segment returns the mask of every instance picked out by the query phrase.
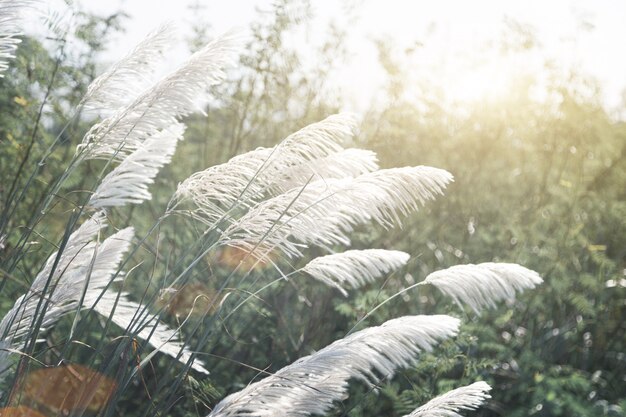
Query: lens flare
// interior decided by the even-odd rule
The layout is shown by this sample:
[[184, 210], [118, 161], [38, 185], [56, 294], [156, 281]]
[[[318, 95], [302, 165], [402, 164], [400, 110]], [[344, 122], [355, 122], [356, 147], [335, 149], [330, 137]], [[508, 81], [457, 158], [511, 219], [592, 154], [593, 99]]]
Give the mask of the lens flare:
[[28, 400], [51, 411], [56, 415], [68, 415], [73, 412], [85, 410], [92, 412], [97, 412], [105, 407], [116, 388], [115, 381], [96, 371], [84, 366], [75, 364], [56, 367], [40, 369], [29, 373], [25, 378], [23, 393]]

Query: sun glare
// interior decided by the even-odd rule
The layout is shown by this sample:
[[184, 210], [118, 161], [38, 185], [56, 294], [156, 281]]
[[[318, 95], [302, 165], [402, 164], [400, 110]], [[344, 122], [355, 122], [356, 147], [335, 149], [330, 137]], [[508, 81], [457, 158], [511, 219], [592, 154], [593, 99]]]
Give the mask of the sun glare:
[[452, 41], [436, 31], [423, 36], [424, 41], [416, 41], [399, 31], [395, 33], [391, 31], [383, 41], [366, 42], [355, 42], [351, 49], [351, 64], [338, 72], [337, 83], [347, 97], [359, 108], [360, 103], [367, 103], [372, 97], [385, 96], [384, 88], [389, 87], [389, 77], [394, 77], [401, 86], [402, 95], [415, 98], [421, 94], [435, 93], [449, 103], [471, 103], [501, 99], [507, 95], [519, 77], [529, 74], [539, 75], [543, 71], [540, 58], [532, 51], [507, 51], [483, 38]]
[[516, 75], [511, 67], [507, 63], [503, 58], [492, 60], [481, 65], [471, 68], [467, 68], [460, 66], [451, 68], [447, 73], [439, 74], [441, 80], [443, 93], [449, 99], [453, 101], [470, 102], [474, 102], [486, 100], [494, 100], [503, 97], [511, 87], [512, 81]]
[[[460, 2], [443, 2], [426, 6], [416, 3], [388, 8], [385, 3], [373, 1], [364, 5], [357, 24], [352, 26], [348, 37], [349, 63], [345, 68], [339, 69], [335, 84], [356, 110], [363, 110], [368, 102], [384, 99], [391, 75], [407, 97], [415, 97], [424, 92], [435, 93], [449, 103], [472, 103], [498, 100], [507, 96], [520, 80], [530, 76], [542, 84], [548, 74], [546, 67], [547, 63], [561, 69], [574, 68], [589, 70], [589, 63], [583, 59], [590, 48], [584, 31], [580, 30], [580, 21], [575, 15], [564, 17], [558, 23], [548, 16], [512, 3], [502, 4], [496, 1], [486, 0], [476, 5], [464, 5]], [[592, 51], [599, 55], [605, 48], [596, 45]], [[560, 8], [552, 4], [550, 13], [558, 13]], [[592, 71], [599, 71], [601, 66], [593, 64]]]

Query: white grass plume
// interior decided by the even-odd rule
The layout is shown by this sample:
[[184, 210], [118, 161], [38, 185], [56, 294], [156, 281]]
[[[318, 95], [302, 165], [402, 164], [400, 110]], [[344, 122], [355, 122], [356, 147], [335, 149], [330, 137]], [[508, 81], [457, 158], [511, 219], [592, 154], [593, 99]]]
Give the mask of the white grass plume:
[[261, 148], [233, 157], [227, 162], [193, 174], [179, 185], [173, 198], [175, 202], [190, 200], [197, 208], [194, 212], [195, 217], [209, 225], [222, 218], [233, 205], [248, 207], [266, 195], [305, 183], [313, 175], [312, 166], [313, 161], [320, 162], [326, 158], [332, 158], [326, 162], [326, 168], [320, 163], [318, 174], [326, 178], [339, 178], [363, 173], [377, 168], [374, 155], [368, 151], [356, 150], [346, 151], [340, 146], [353, 136], [357, 123], [356, 116], [350, 113], [340, 113], [329, 117], [319, 122], [309, 125], [290, 135], [279, 144], [271, 148]]
[[312, 179], [316, 180], [321, 179], [335, 179], [356, 177], [360, 175], [378, 170], [377, 156], [375, 152], [363, 149], [349, 148], [307, 162], [284, 169], [276, 179], [272, 185], [273, 194], [277, 194], [303, 185]]
[[147, 187], [153, 182], [161, 167], [170, 162], [178, 141], [182, 139], [186, 127], [181, 123], [176, 123], [169, 128], [158, 132], [148, 139], [135, 151], [126, 158], [104, 178], [90, 199], [88, 205], [95, 208], [103, 208], [115, 206], [122, 206], [128, 204], [138, 204], [146, 200], [150, 200], [152, 196]]
[[209, 88], [224, 79], [225, 75], [224, 69], [234, 63], [240, 42], [239, 38], [229, 33], [216, 39], [194, 54], [177, 70], [170, 74], [142, 93], [132, 102], [119, 110], [113, 115], [92, 127], [77, 149], [85, 159], [108, 159], [112, 157], [119, 160], [140, 147], [143, 142], [157, 132], [173, 125], [180, 118], [202, 109], [209, 99]]
[[247, 208], [257, 198], [262, 196], [264, 188], [255, 178], [260, 169], [268, 160], [272, 152], [272, 148], [260, 148], [237, 156], [222, 164], [213, 166], [203, 171], [196, 172], [179, 184], [172, 200], [175, 204], [187, 200], [191, 201], [195, 207], [193, 211], [194, 217], [209, 225], [224, 217], [229, 209], [236, 204]]
[[0, 77], [4, 76], [3, 72], [8, 69], [8, 62], [15, 57], [15, 52], [21, 40], [17, 36], [21, 35], [22, 31], [21, 23], [21, 19], [26, 10], [34, 4], [35, 0], [0, 0]]
[[438, 316], [407, 316], [387, 321], [381, 326], [368, 328], [337, 341], [315, 353], [299, 359], [293, 363], [260, 381], [251, 384], [239, 392], [230, 395], [217, 404], [208, 417], [242, 417], [257, 416], [274, 417], [307, 416], [315, 414], [323, 415], [331, 409], [334, 402], [343, 399], [347, 393], [349, 379], [357, 378], [371, 385], [394, 374], [397, 368], [412, 366], [419, 352], [432, 350], [434, 345], [457, 334], [459, 323], [458, 319], [440, 315]]
[[[7, 313], [0, 323], [0, 347], [19, 349], [24, 338], [29, 332], [29, 328], [34, 322], [38, 304], [42, 298], [49, 303], [44, 315], [40, 330], [44, 331], [55, 323], [62, 316], [79, 308], [92, 308], [106, 317], [110, 316], [117, 294], [105, 290], [114, 277], [134, 235], [133, 227], [121, 230], [100, 243], [97, 242], [97, 236], [106, 223], [103, 212], [99, 212], [77, 229], [70, 237], [57, 265], [52, 273], [56, 254], [51, 255], [46, 264], [34, 281], [28, 293], [19, 298], [12, 309]], [[141, 338], [148, 339], [151, 345], [175, 358], [182, 349], [180, 359], [184, 364], [189, 358], [190, 354], [177, 339], [178, 333], [163, 323], [158, 322], [156, 316], [150, 315], [137, 335]], [[122, 296], [111, 319], [115, 323], [124, 329], [129, 326], [136, 312], [142, 307]], [[8, 368], [7, 355], [0, 355], [5, 362], [0, 361], [0, 370]], [[192, 366], [200, 372], [207, 373], [199, 361]], [[53, 272], [50, 290], [44, 293], [46, 283]], [[120, 273], [118, 280], [123, 279]]]
[[[31, 285], [30, 290], [16, 301], [13, 308], [7, 313], [0, 323], [0, 339], [7, 340], [12, 344], [18, 343], [28, 332], [29, 327], [35, 322], [38, 304], [42, 298], [49, 303], [43, 317], [41, 331], [45, 330], [65, 314], [78, 309], [84, 290], [88, 298], [90, 293], [98, 293], [110, 283], [125, 252], [127, 251], [134, 233], [132, 228], [123, 229], [106, 239], [101, 243], [97, 243], [97, 235], [106, 224], [102, 213], [97, 213], [94, 217], [85, 222], [70, 237], [55, 268], [54, 264], [58, 253], [52, 254]], [[50, 285], [46, 291], [46, 284], [50, 278]]]
[[[348, 192], [353, 200], [360, 198], [366, 201], [370, 200], [369, 204], [373, 205], [372, 216], [378, 223], [389, 226], [400, 223], [400, 216], [405, 216], [418, 209], [429, 201], [433, 200], [439, 195], [443, 195], [443, 191], [449, 183], [453, 181], [453, 175], [442, 169], [426, 166], [393, 168], [380, 170], [357, 177], [353, 183], [355, 187]], [[372, 197], [360, 197], [366, 190], [370, 190]]]
[[[158, 316], [145, 311], [143, 306], [127, 298], [125, 293], [120, 294], [118, 300], [118, 293], [111, 291], [107, 291], [102, 294], [97, 294], [86, 301], [85, 306], [89, 307], [93, 306], [93, 310], [105, 317], [111, 317], [112, 322], [121, 328], [133, 332], [140, 338], [147, 341], [151, 346], [173, 358], [176, 358], [185, 365], [190, 358], [191, 353], [180, 340], [178, 331], [170, 328], [167, 324], [160, 321]], [[195, 370], [205, 374], [209, 373], [204, 367], [200, 360], [195, 359], [191, 366]], [[101, 295], [99, 299], [95, 298]]]
[[223, 231], [222, 243], [248, 250], [253, 250], [256, 257], [263, 258], [262, 254], [275, 248], [290, 257], [302, 256], [301, 249], [309, 244], [328, 248], [340, 244], [346, 245], [350, 243], [349, 234], [355, 225], [363, 224], [373, 221], [387, 227], [400, 222], [400, 216], [416, 210], [423, 204], [441, 194], [452, 177], [447, 171], [431, 167], [420, 166], [380, 170], [353, 178], [320, 180], [261, 202]]
[[291, 166], [333, 154], [342, 150], [342, 146], [347, 140], [355, 135], [358, 122], [356, 114], [351, 113], [340, 113], [330, 116], [321, 121], [309, 125], [290, 135], [277, 145], [278, 155], [278, 160], [275, 165], [282, 166]]
[[458, 388], [450, 391], [433, 399], [404, 417], [462, 417], [457, 411], [466, 410], [474, 410], [480, 407], [484, 402], [491, 397], [488, 392], [492, 389], [489, 385], [483, 381], [479, 381], [470, 385]]
[[484, 307], [495, 307], [498, 302], [503, 300], [510, 302], [515, 300], [516, 292], [522, 292], [527, 289], [531, 289], [543, 282], [538, 273], [516, 264], [506, 263], [489, 263], [459, 265], [432, 273], [423, 281], [436, 287], [455, 301], [460, 307], [464, 303], [468, 304], [478, 315]]
[[129, 53], [92, 82], [89, 86], [81, 104], [87, 109], [103, 112], [111, 111], [130, 102], [150, 85], [156, 66], [163, 57], [166, 50], [170, 48], [176, 38], [174, 26], [166, 23], [151, 33]]
[[347, 296], [346, 287], [358, 288], [377, 279], [385, 274], [400, 268], [406, 264], [410, 258], [409, 254], [400, 251], [379, 249], [368, 249], [364, 250], [350, 250], [340, 253], [315, 258], [300, 270], [329, 286], [337, 288], [343, 295]]

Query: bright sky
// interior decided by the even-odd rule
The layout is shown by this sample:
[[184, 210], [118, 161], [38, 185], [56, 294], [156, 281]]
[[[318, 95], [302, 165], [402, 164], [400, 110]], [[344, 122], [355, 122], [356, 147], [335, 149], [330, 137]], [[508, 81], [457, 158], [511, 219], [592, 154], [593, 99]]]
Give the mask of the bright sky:
[[[381, 88], [382, 72], [377, 63], [377, 53], [371, 39], [388, 38], [400, 52], [419, 43], [411, 62], [415, 67], [415, 77], [433, 76], [446, 88], [446, 92], [462, 100], [472, 100], [485, 95], [505, 93], [507, 80], [521, 69], [542, 63], [546, 57], [565, 67], [574, 67], [597, 78], [604, 92], [604, 101], [610, 109], [621, 105], [626, 87], [626, 55], [624, 51], [626, 36], [626, 1], [616, 0], [472, 0], [441, 0], [428, 2], [416, 0], [312, 0], [316, 19], [296, 41], [305, 51], [328, 35], [328, 23], [332, 21], [349, 28], [348, 46], [350, 61], [339, 68], [333, 82], [347, 98], [347, 107], [362, 111]], [[214, 35], [235, 27], [245, 28], [256, 16], [255, 6], [267, 7], [271, 0], [236, 0], [222, 1], [200, 0], [204, 10], [194, 16], [188, 6], [199, 0], [157, 1], [151, 0], [81, 0], [86, 9], [100, 13], [110, 13], [121, 9], [130, 14], [126, 34], [113, 40], [107, 59], [113, 60], [123, 55], [148, 32], [162, 22], [173, 21], [184, 29], [196, 18], [209, 22]], [[507, 19], [532, 27], [541, 46], [535, 57], [504, 61], [486, 52], [486, 42], [500, 39]], [[182, 60], [186, 52], [182, 49], [179, 57], [172, 57], [172, 62]]]

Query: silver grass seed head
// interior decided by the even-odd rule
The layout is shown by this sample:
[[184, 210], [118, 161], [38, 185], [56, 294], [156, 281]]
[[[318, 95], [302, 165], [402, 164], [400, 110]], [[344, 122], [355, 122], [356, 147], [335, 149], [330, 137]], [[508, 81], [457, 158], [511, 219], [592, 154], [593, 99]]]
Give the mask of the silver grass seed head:
[[515, 300], [516, 293], [520, 293], [527, 289], [531, 289], [544, 282], [538, 273], [516, 264], [487, 262], [478, 264], [459, 265], [432, 273], [423, 281], [434, 286], [450, 297], [460, 306], [467, 303], [478, 316], [482, 309], [488, 307], [495, 307], [498, 302], [503, 301], [511, 302]]
[[408, 261], [410, 256], [406, 252], [378, 249], [367, 249], [365, 250], [352, 250], [330, 255], [318, 257], [309, 262], [301, 271], [330, 286], [337, 288], [343, 295], [347, 297], [347, 287], [358, 288], [377, 279], [382, 276], [404, 266]]
[[[189, 201], [195, 206], [194, 215], [209, 225], [224, 217], [233, 206], [248, 208], [264, 198], [279, 194], [287, 190], [301, 186], [310, 180], [312, 175], [317, 172], [319, 178], [340, 178], [370, 171], [377, 168], [375, 155], [369, 151], [357, 150], [343, 150], [342, 144], [347, 143], [354, 134], [357, 124], [357, 117], [350, 113], [340, 113], [329, 117], [319, 122], [309, 125], [290, 135], [277, 145], [271, 148], [261, 148], [233, 157], [227, 162], [194, 174], [181, 183], [173, 197], [174, 203]], [[324, 160], [328, 168], [324, 169]]]
[[86, 109], [102, 112], [109, 112], [132, 101], [139, 93], [149, 86], [157, 65], [163, 58], [165, 51], [172, 47], [177, 37], [175, 25], [168, 23], [162, 25], [152, 32], [125, 56], [113, 65], [90, 84], [81, 103]]
[[410, 366], [421, 351], [429, 351], [438, 343], [457, 334], [460, 320], [444, 315], [434, 316], [407, 316], [387, 321], [380, 326], [368, 328], [336, 341], [330, 345], [308, 356], [303, 357], [265, 378], [249, 385], [242, 390], [226, 397], [214, 408], [209, 417], [245, 417], [253, 416], [282, 417], [322, 415], [331, 409], [334, 402], [345, 398], [348, 388], [348, 381], [353, 378], [360, 379], [373, 387], [381, 378], [393, 376], [397, 368]]
[[463, 417], [457, 412], [463, 410], [474, 410], [480, 407], [487, 399], [492, 398], [489, 394], [491, 387], [483, 381], [479, 381], [467, 386], [461, 387], [447, 392], [431, 400], [405, 417]]
[[0, 0], [0, 78], [4, 77], [3, 72], [8, 69], [10, 60], [15, 58], [15, 52], [22, 40], [18, 38], [22, 33], [22, 19], [25, 13], [34, 6], [38, 2], [35, 0]]
[[256, 256], [275, 249], [290, 257], [298, 257], [302, 255], [301, 249], [311, 244], [329, 249], [336, 245], [350, 243], [349, 236], [355, 226], [374, 222], [386, 227], [400, 223], [400, 219], [443, 192], [452, 177], [447, 171], [435, 168], [419, 166], [380, 170], [351, 178], [320, 180], [291, 190], [258, 203], [239, 219], [233, 220], [231, 225], [223, 231], [222, 243], [246, 250], [254, 250]]
[[227, 33], [211, 42], [194, 54], [176, 70], [145, 90], [132, 101], [104, 120], [91, 128], [76, 151], [85, 159], [113, 159], [119, 161], [135, 150], [151, 135], [176, 123], [180, 118], [202, 109], [209, 99], [209, 88], [225, 78], [225, 68], [233, 66], [241, 44], [241, 37], [235, 33]]

